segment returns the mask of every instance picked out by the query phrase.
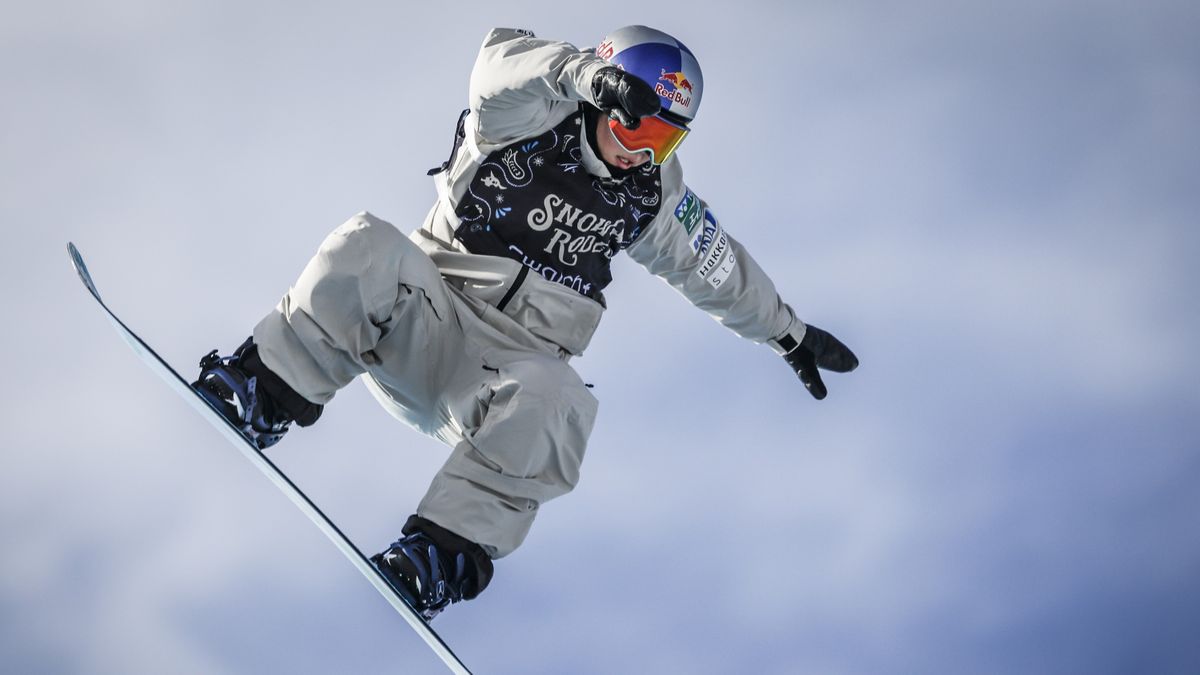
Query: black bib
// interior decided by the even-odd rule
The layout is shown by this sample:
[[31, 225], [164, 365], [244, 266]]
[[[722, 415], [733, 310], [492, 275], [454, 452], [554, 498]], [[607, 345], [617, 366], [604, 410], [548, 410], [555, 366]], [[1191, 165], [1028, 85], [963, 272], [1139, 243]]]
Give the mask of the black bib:
[[519, 141], [489, 155], [477, 171], [455, 213], [462, 222], [455, 234], [471, 253], [509, 257], [529, 267], [531, 272], [569, 287], [590, 298], [603, 302], [602, 289], [611, 282], [610, 260], [620, 251], [632, 244], [657, 215], [661, 201], [660, 167], [648, 163], [622, 180], [603, 179], [589, 174], [582, 165], [583, 114], [578, 112], [540, 136]]

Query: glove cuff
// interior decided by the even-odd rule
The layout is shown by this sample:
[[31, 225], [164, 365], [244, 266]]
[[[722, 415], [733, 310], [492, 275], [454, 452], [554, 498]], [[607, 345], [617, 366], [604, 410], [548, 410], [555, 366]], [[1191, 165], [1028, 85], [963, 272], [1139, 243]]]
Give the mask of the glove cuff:
[[587, 63], [580, 72], [580, 83], [586, 83], [587, 87], [580, 87], [580, 93], [583, 94], [582, 100], [596, 107], [601, 107], [599, 98], [599, 93], [596, 89], [597, 79], [601, 72], [607, 68], [614, 67], [604, 61], [597, 58], [595, 62]]
[[795, 350], [803, 339], [807, 329], [806, 325], [801, 321], [797, 319], [791, 328], [781, 336], [768, 340], [767, 344], [779, 355], [784, 356]]

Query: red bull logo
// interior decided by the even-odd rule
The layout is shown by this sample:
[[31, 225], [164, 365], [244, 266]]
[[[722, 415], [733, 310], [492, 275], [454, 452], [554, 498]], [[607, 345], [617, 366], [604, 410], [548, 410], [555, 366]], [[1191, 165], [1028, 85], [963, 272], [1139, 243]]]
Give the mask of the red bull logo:
[[666, 69], [661, 69], [660, 80], [665, 80], [671, 83], [678, 89], [686, 89], [689, 93], [693, 93], [693, 86], [683, 73], [678, 71], [669, 73], [664, 70]]
[[[655, 90], [658, 95], [674, 102], [686, 108], [690, 106], [692, 100], [693, 86], [683, 73], [679, 71], [668, 73], [665, 69], [661, 69], [660, 81], [655, 84]], [[673, 89], [667, 88], [662, 84], [663, 80], [673, 85]], [[686, 90], [689, 95], [684, 94], [682, 90]]]

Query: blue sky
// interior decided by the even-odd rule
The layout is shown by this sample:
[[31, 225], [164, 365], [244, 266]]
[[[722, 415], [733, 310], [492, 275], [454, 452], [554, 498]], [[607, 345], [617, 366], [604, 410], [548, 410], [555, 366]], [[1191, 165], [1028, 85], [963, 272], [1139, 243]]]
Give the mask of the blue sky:
[[[841, 336], [863, 360], [856, 374], [828, 377], [830, 398], [814, 403], [777, 356], [728, 333], [628, 260], [618, 260], [605, 323], [577, 368], [602, 402], [579, 489], [546, 506], [525, 547], [501, 562], [488, 594], [437, 619], [437, 629], [481, 673], [1192, 673], [1200, 671], [1200, 397], [1198, 360], [1200, 261], [1200, 12], [1192, 2], [918, 3], [747, 3], [711, 8], [673, 2], [630, 10], [533, 2], [409, 9], [390, 2], [297, 7], [290, 3], [51, 3], [5, 8], [0, 27], [0, 218], [6, 372], [0, 440], [0, 660], [17, 673], [441, 672], [441, 664], [296, 509], [135, 360], [90, 302], [67, 263], [66, 240], [78, 243], [110, 305], [183, 371], [211, 348], [232, 349], [281, 296], [328, 230], [364, 208], [410, 231], [435, 197], [424, 171], [443, 160], [477, 45], [491, 25], [511, 25], [589, 46], [623, 23], [646, 23], [674, 33], [694, 50], [705, 72], [704, 106], [680, 154], [688, 181], [767, 270], [800, 316]], [[339, 394], [318, 426], [293, 434], [271, 454], [365, 551], [394, 539], [446, 451], [396, 423], [356, 384]]]

